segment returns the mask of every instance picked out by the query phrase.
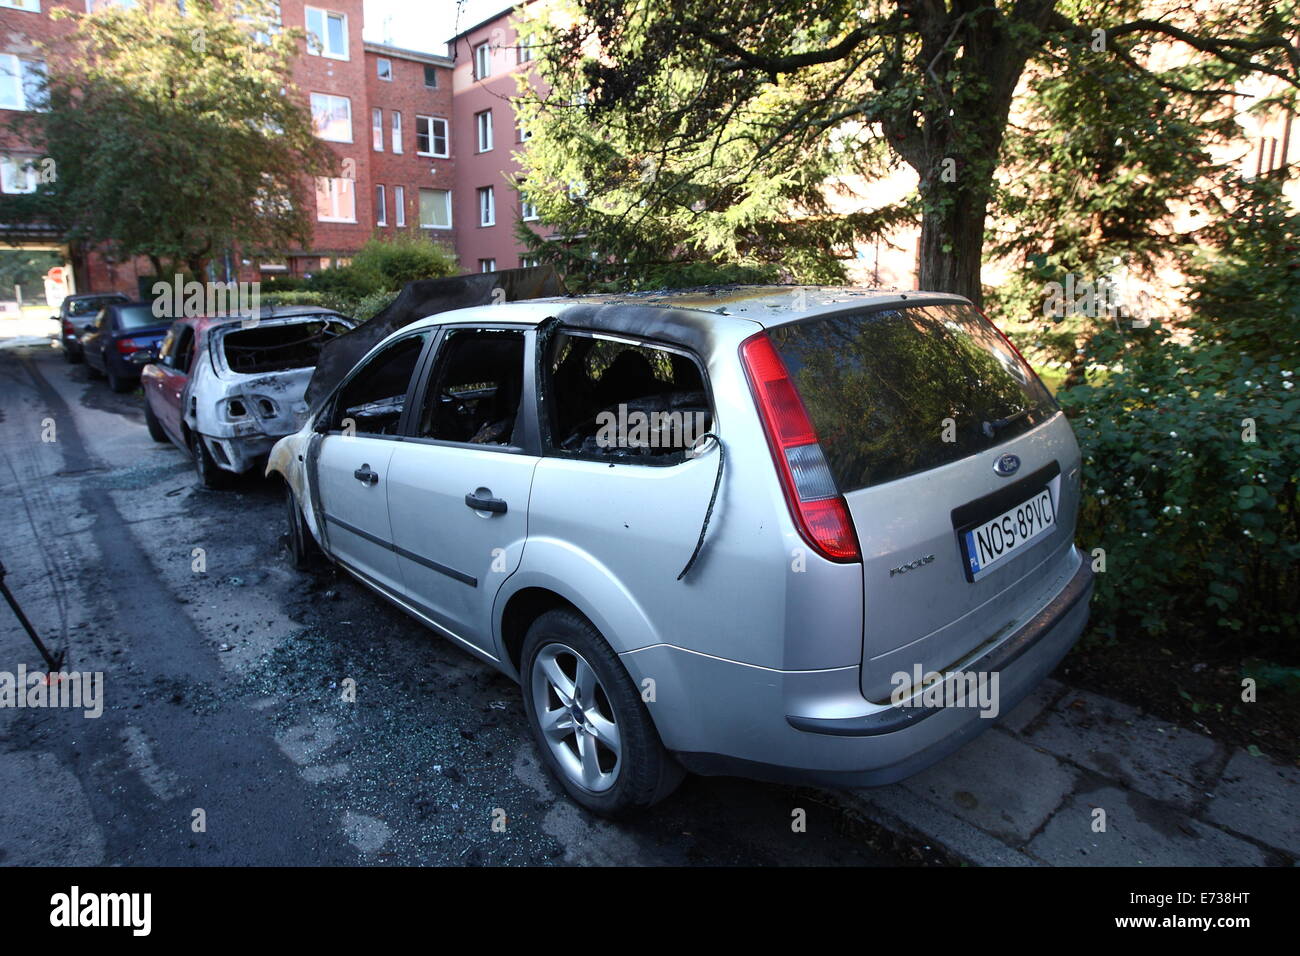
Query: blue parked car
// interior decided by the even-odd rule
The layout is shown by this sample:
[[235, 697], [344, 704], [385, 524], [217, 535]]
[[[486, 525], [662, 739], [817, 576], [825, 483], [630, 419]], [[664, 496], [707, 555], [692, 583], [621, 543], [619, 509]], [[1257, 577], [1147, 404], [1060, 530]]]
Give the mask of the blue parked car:
[[106, 376], [110, 388], [117, 393], [127, 391], [139, 384], [141, 368], [156, 359], [160, 342], [170, 328], [171, 320], [155, 317], [152, 302], [122, 302], [107, 304], [98, 314], [92, 327], [80, 337], [81, 351], [92, 377]]

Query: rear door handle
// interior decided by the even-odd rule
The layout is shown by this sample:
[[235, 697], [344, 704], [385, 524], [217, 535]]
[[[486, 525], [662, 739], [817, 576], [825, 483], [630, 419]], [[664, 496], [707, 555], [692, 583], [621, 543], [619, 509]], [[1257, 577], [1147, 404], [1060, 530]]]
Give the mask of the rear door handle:
[[379, 475], [371, 469], [368, 463], [363, 465], [353, 473], [355, 478], [365, 484], [373, 486], [379, 482]]
[[503, 514], [507, 512], [507, 502], [501, 498], [492, 497], [490, 491], [483, 489], [479, 489], [484, 493], [474, 492], [465, 494], [465, 504], [473, 510]]

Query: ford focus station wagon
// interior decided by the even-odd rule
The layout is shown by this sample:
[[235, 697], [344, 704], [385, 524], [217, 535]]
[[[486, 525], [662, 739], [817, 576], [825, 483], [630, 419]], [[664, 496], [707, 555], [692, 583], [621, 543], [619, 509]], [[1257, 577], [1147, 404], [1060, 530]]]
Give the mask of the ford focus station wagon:
[[442, 313], [396, 331], [364, 358], [298, 432], [275, 445], [267, 471], [285, 479], [290, 550], [299, 566], [321, 553], [382, 596], [522, 684], [525, 715], [546, 765], [576, 802], [613, 816], [651, 805], [671, 792], [685, 771], [851, 786], [894, 782], [938, 760], [1008, 711], [1056, 666], [1086, 625], [1092, 572], [1073, 542], [1080, 483], [1079, 450], [1060, 408], [1009, 342], [965, 298], [780, 286], [683, 293], [537, 300]]

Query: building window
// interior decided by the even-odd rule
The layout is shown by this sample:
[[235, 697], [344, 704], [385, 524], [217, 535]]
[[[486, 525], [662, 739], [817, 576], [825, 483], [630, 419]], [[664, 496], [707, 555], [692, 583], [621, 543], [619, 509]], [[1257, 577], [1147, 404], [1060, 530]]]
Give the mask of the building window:
[[517, 141], [521, 143], [531, 139], [532, 134], [522, 122], [521, 122], [516, 125]]
[[392, 115], [392, 153], [399, 154], [403, 153], [402, 130], [402, 117], [400, 111], [393, 110]]
[[380, 80], [392, 82], [393, 77], [391, 61], [386, 58], [377, 58], [376, 63], [377, 75]]
[[541, 262], [537, 256], [521, 256], [520, 261], [520, 268], [530, 268], [537, 267]]
[[517, 62], [521, 64], [529, 62], [533, 59], [532, 43], [532, 37], [518, 38], [517, 55]]
[[482, 153], [493, 149], [493, 134], [492, 111], [487, 110], [474, 115], [475, 119], [477, 135], [478, 152]]
[[490, 186], [477, 189], [480, 226], [486, 227], [495, 225], [495, 214], [494, 187]]
[[314, 132], [318, 138], [331, 141], [351, 143], [353, 139], [349, 97], [320, 93], [311, 93], [311, 109]]
[[520, 216], [523, 221], [533, 221], [539, 218], [534, 204], [528, 200], [527, 196], [521, 192], [520, 195]]
[[16, 110], [32, 111], [44, 108], [44, 93], [43, 86], [46, 74], [46, 69], [44, 60], [24, 58], [9, 54], [0, 55], [0, 108]]
[[419, 192], [420, 214], [420, 225], [425, 228], [442, 229], [450, 229], [452, 224], [451, 209], [451, 190], [420, 188]]
[[376, 188], [376, 225], [381, 226], [387, 226], [386, 197], [386, 193], [385, 186], [377, 183]]
[[433, 89], [438, 88], [438, 76], [436, 66], [426, 64], [424, 67], [424, 84], [426, 88]]
[[489, 77], [491, 68], [491, 57], [490, 44], [486, 42], [478, 45], [474, 49], [474, 79], [481, 79]]
[[37, 188], [38, 173], [31, 159], [9, 156], [0, 156], [0, 192], [8, 194], [17, 194], [34, 193]]
[[399, 227], [406, 227], [405, 190], [403, 186], [395, 186], [394, 191], [395, 226]]
[[4, 7], [38, 13], [40, 12], [40, 0], [0, 0], [0, 7]]
[[383, 151], [384, 145], [383, 113], [381, 108], [374, 108], [372, 111], [372, 144], [374, 151]]
[[445, 158], [449, 158], [448, 125], [447, 120], [440, 118], [424, 116], [417, 116], [417, 153], [421, 155]]
[[478, 260], [479, 268], [481, 273], [496, 272], [496, 260], [493, 258], [484, 258]]
[[354, 181], [346, 178], [333, 178], [316, 177], [317, 221], [356, 223], [356, 202]]
[[348, 59], [348, 41], [347, 18], [345, 14], [328, 11], [308, 6], [304, 9], [307, 32], [307, 49], [309, 54], [344, 60]]

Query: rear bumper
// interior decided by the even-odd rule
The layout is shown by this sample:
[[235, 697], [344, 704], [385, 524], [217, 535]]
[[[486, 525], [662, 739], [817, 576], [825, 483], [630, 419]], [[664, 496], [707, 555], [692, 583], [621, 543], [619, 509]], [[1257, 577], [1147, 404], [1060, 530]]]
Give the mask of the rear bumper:
[[1086, 626], [1093, 581], [1090, 566], [1076, 548], [1073, 570], [1063, 587], [1033, 618], [977, 659], [963, 663], [962, 672], [985, 676], [998, 693], [983, 706], [902, 706], [874, 704], [861, 696], [858, 666], [821, 671], [775, 671], [661, 647], [623, 655], [633, 671], [655, 679], [660, 703], [649, 705], [665, 743], [687, 769], [704, 775], [727, 774], [789, 782], [809, 782], [843, 786], [873, 786], [891, 783], [921, 771], [983, 731], [1014, 707], [1056, 667]]
[[259, 433], [236, 437], [218, 437], [207, 435], [203, 436], [216, 464], [224, 470], [238, 474], [242, 474], [264, 463], [274, 445], [282, 436], [272, 436]]

